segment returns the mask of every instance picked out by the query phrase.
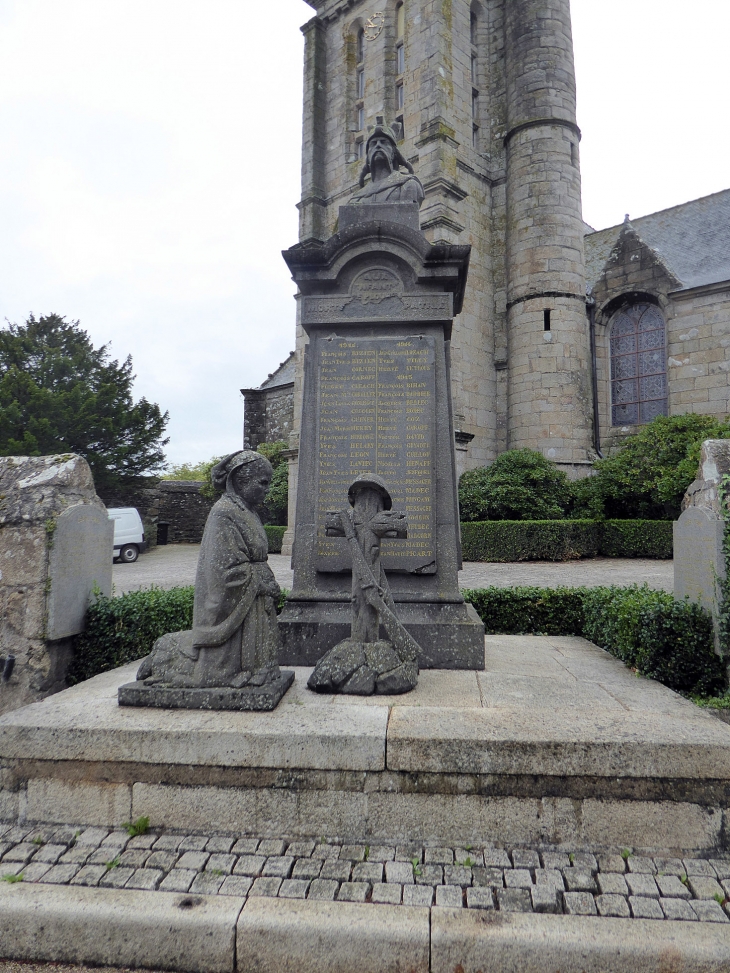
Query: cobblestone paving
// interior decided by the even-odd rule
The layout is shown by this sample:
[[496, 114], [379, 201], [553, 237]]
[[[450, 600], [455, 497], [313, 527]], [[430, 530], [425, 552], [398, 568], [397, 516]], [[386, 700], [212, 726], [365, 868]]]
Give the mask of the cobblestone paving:
[[147, 833], [132, 837], [125, 831], [96, 828], [34, 828], [0, 823], [0, 880], [213, 895], [263, 896], [495, 910], [713, 922], [730, 922], [730, 858], [645, 857], [625, 851], [612, 853], [558, 852], [527, 848], [455, 847], [348, 844], [311, 838], [291, 840], [221, 835]]

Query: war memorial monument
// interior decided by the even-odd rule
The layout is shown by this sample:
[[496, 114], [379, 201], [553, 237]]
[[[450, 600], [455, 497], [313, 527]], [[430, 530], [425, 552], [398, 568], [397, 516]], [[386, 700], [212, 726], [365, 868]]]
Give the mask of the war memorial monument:
[[[283, 253], [298, 288], [299, 415], [290, 458], [296, 493], [293, 591], [277, 617], [278, 591], [257, 510], [272, 477], [268, 462], [250, 449], [233, 451], [213, 471], [222, 495], [209, 516], [200, 556], [191, 631], [167, 633], [138, 660], [0, 717], [0, 957], [208, 973], [509, 973], [723, 971], [729, 968], [730, 727], [658, 683], [634, 676], [621, 662], [582, 638], [489, 635], [461, 592], [453, 401], [504, 403], [511, 442], [554, 449], [557, 462], [574, 469], [591, 461], [590, 405], [581, 375], [589, 352], [581, 246], [580, 195], [568, 0], [416, 4], [408, 21], [403, 3], [367, 10], [359, 0], [310, 0], [318, 14], [306, 27], [304, 170], [300, 242]], [[84, 517], [65, 510], [83, 499], [97, 535], [98, 506], [82, 466], [69, 458], [27, 475], [6, 473], [15, 547], [45, 569], [52, 559], [44, 524], [22, 520], [40, 500], [73, 528], [60, 539], [66, 551]], [[0, 570], [17, 569], [0, 595], [40, 657], [43, 631], [17, 607], [29, 593], [43, 605], [45, 575], [31, 583], [17, 570], [22, 560], [0, 548]], [[458, 242], [463, 184], [490, 214], [491, 251]], [[480, 307], [501, 302], [504, 312], [490, 331], [490, 370], [467, 352]], [[409, 36], [418, 52], [422, 105], [406, 90], [403, 46]], [[369, 43], [386, 58], [373, 90], [359, 74]], [[707, 457], [695, 505], [714, 509], [717, 485]], [[472, 99], [489, 90], [489, 105], [503, 105], [480, 130]], [[420, 121], [416, 162], [402, 137], [401, 118]], [[488, 434], [472, 437], [482, 453], [506, 430], [490, 412]], [[466, 78], [464, 111], [448, 112], [455, 89], [448, 76]], [[530, 406], [538, 392], [555, 422], [536, 422]], [[358, 129], [324, 111], [339, 98]], [[59, 479], [65, 496], [53, 507], [44, 477]], [[499, 277], [504, 245], [510, 253], [511, 279]], [[470, 164], [494, 150], [495, 168]], [[452, 37], [464, 41], [455, 62], [448, 52]], [[379, 110], [364, 111], [374, 89]]]

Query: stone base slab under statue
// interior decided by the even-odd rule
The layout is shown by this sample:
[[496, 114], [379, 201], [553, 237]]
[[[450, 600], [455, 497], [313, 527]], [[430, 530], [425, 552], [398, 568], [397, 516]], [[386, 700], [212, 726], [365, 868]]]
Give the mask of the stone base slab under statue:
[[[271, 667], [269, 671], [258, 674], [241, 687], [229, 686], [192, 686], [196, 657], [193, 647], [193, 631], [169, 633], [157, 640], [151, 654], [142, 661], [135, 682], [124, 684], [118, 690], [118, 705], [177, 709], [182, 708], [212, 710], [266, 711], [274, 709], [294, 680], [294, 672]], [[178, 685], [170, 685], [173, 680]]]

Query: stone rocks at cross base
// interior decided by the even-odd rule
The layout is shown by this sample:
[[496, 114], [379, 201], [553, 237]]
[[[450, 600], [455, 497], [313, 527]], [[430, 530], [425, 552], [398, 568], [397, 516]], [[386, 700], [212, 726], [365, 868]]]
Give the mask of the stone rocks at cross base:
[[717, 635], [718, 614], [720, 605], [719, 581], [723, 580], [726, 574], [723, 550], [724, 524], [721, 496], [722, 478], [730, 474], [730, 440], [707, 440], [702, 445], [697, 478], [689, 485], [682, 503], [682, 513], [674, 525], [674, 595], [679, 599], [686, 597], [698, 602], [712, 614]]
[[0, 457], [0, 656], [7, 660], [14, 656], [14, 665], [0, 665], [10, 680], [0, 679], [0, 712], [20, 707], [66, 688], [65, 675], [72, 656], [72, 636], [84, 630], [86, 611], [94, 589], [107, 596], [111, 594], [113, 531], [105, 506], [96, 495], [91, 470], [82, 456], [68, 454], [40, 457]]
[[195, 585], [192, 631], [169, 633], [158, 639], [138, 670], [136, 681], [118, 688], [119, 705], [170, 708], [272, 710], [294, 680], [294, 673], [279, 671], [278, 660], [280, 645], [276, 607], [281, 591], [267, 562], [268, 538], [255, 509], [265, 500], [273, 469], [263, 455], [248, 449], [225, 456], [211, 471], [213, 485], [223, 493], [210, 512], [202, 540]]
[[417, 683], [418, 673], [418, 661], [402, 662], [390, 642], [381, 640], [369, 644], [346, 639], [329, 651], [318, 663], [308, 683], [309, 688], [321, 693], [340, 693], [356, 695], [371, 695], [400, 694], [411, 691]]

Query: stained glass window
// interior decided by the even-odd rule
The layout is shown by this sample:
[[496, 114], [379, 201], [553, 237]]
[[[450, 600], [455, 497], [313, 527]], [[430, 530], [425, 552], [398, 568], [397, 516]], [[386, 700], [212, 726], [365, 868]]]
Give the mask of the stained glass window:
[[647, 423], [657, 416], [667, 414], [667, 400], [665, 324], [661, 311], [655, 306], [647, 303], [637, 303], [621, 309], [613, 317], [610, 330], [612, 425], [630, 425]]

